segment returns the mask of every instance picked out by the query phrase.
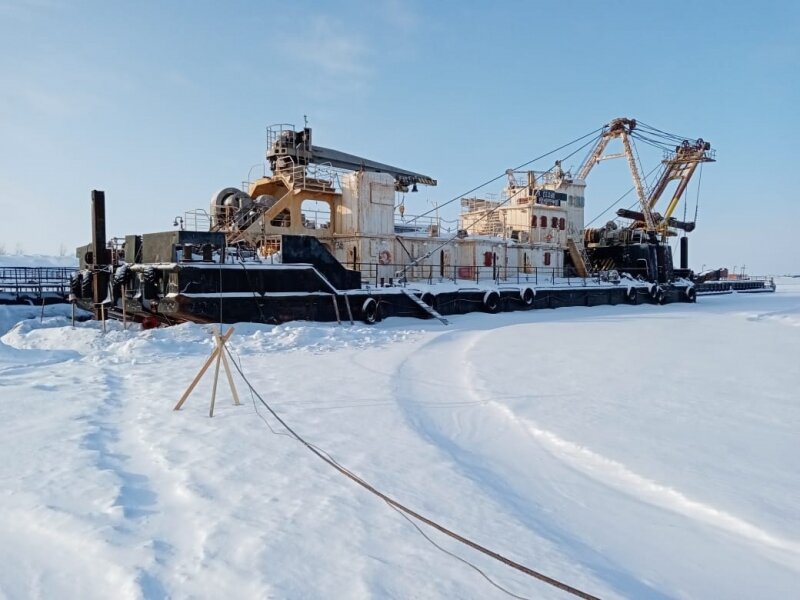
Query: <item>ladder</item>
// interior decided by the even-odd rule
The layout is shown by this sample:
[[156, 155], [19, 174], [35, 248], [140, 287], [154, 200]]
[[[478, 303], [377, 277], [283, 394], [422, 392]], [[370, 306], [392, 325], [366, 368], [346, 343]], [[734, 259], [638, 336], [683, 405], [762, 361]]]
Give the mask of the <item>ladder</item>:
[[499, 214], [494, 210], [487, 214], [485, 220], [478, 229], [479, 235], [487, 235], [500, 234], [502, 231], [502, 225]]
[[442, 315], [406, 288], [401, 288], [403, 294], [404, 294], [408, 297], [417, 305], [428, 314], [437, 319], [445, 325], [450, 324]]
[[585, 251], [579, 248], [572, 237], [567, 237], [567, 245], [569, 253], [577, 273], [579, 277], [588, 277], [587, 263], [587, 259], [585, 256]]

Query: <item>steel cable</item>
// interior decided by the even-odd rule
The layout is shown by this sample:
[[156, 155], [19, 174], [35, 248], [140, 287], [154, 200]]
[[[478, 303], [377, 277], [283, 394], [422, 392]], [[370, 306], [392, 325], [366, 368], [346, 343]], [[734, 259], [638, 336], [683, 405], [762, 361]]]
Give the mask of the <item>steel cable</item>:
[[[465, 192], [460, 194], [430, 210], [419, 215], [416, 215], [407, 222], [411, 223], [420, 218], [428, 215], [443, 207], [448, 205], [484, 187], [489, 184], [494, 182], [507, 175], [505, 171], [504, 173], [484, 182], [477, 186]], [[548, 152], [526, 162], [511, 170], [519, 170], [535, 162], [553, 154], [603, 130], [602, 127], [593, 131], [571, 141]]]
[[230, 357], [236, 369], [248, 387], [266, 409], [286, 430], [295, 440], [299, 442], [320, 459], [371, 493], [384, 501], [393, 508], [418, 521], [422, 522], [461, 543], [512, 568], [538, 580], [585, 600], [600, 600], [599, 598], [512, 560], [469, 539], [455, 532], [409, 508], [393, 498], [385, 494], [342, 465], [311, 443], [306, 440], [290, 427], [261, 396], [248, 380], [241, 367], [234, 358], [229, 349], [225, 345], [225, 350]]

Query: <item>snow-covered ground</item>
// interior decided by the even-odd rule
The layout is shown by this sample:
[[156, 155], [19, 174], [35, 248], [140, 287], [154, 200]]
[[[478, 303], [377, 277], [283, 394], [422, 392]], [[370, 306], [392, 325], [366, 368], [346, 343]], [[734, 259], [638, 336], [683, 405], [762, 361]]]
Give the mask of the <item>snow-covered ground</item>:
[[[800, 279], [780, 279], [777, 293], [704, 297], [695, 305], [593, 307], [453, 317], [451, 324], [396, 318], [372, 326], [293, 323], [277, 327], [238, 324], [232, 343], [249, 378], [266, 400], [302, 435], [387, 494], [452, 529], [523, 564], [602, 598], [786, 598], [800, 595]], [[213, 347], [208, 329], [194, 324], [142, 332], [88, 322], [71, 329], [66, 307], [48, 307], [43, 324], [37, 308], [0, 306], [0, 598], [506, 598], [479, 573], [433, 546], [397, 512], [337, 473], [285, 434], [261, 406], [258, 414], [244, 384], [237, 379], [243, 406], [233, 406], [223, 377], [215, 418], [209, 420], [210, 373], [179, 413], [171, 409]], [[565, 594], [421, 526], [435, 543], [478, 566], [492, 580], [522, 598], [568, 598]]]

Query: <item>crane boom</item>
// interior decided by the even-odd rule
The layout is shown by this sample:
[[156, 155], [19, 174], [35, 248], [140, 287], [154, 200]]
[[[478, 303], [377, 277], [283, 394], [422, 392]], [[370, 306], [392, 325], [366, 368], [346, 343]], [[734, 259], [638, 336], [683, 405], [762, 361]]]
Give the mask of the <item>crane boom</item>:
[[[605, 126], [595, 147], [578, 170], [577, 179], [585, 180], [595, 165], [602, 160], [624, 156], [627, 160], [631, 173], [647, 231], [653, 233], [656, 229], [656, 225], [641, 178], [636, 160], [630, 142], [630, 134], [635, 130], [637, 123], [635, 119], [625, 118], [616, 118]], [[615, 138], [620, 138], [623, 146], [624, 153], [603, 156], [603, 154], [610, 141]]]
[[595, 165], [601, 161], [607, 158], [617, 157], [619, 155], [609, 156], [603, 156], [603, 153], [611, 140], [619, 136], [624, 132], [629, 132], [636, 128], [636, 120], [627, 118], [617, 118], [608, 123], [603, 129], [595, 147], [578, 170], [577, 178], [585, 180]]
[[336, 150], [312, 145], [311, 136], [311, 128], [306, 127], [298, 132], [291, 128], [277, 130], [270, 141], [266, 156], [274, 173], [291, 172], [296, 168], [311, 164], [328, 164], [333, 167], [356, 171], [382, 172], [394, 176], [397, 190], [407, 191], [408, 186], [419, 184], [436, 186], [438, 181], [428, 176]]
[[663, 240], [667, 237], [673, 214], [694, 173], [699, 165], [704, 162], [714, 162], [713, 154], [710, 143], [701, 138], [693, 142], [685, 140], [676, 148], [674, 153], [670, 153], [663, 161], [665, 168], [661, 176], [655, 185], [646, 203], [649, 210], [653, 211], [669, 183], [674, 180], [678, 180], [678, 185], [662, 217], [657, 224], [657, 229]]
[[604, 133], [597, 142], [597, 144], [585, 161], [578, 170], [577, 179], [584, 180], [587, 178], [592, 169], [602, 158], [603, 152], [612, 138]]
[[646, 227], [646, 231], [650, 232], [655, 231], [655, 222], [650, 207], [647, 202], [647, 199], [636, 162], [633, 154], [627, 132], [623, 131], [621, 134], [621, 138], [637, 194], [642, 211]]

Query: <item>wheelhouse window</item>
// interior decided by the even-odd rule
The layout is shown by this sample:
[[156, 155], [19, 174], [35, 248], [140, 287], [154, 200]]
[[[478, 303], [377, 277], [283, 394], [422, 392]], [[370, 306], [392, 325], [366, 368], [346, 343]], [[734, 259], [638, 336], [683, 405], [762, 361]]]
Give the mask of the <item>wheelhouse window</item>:
[[277, 227], [291, 227], [291, 214], [289, 209], [285, 209], [280, 213], [271, 221], [271, 225]]
[[326, 202], [317, 200], [304, 200], [301, 206], [301, 214], [304, 227], [308, 229], [326, 229], [330, 227], [331, 206]]

